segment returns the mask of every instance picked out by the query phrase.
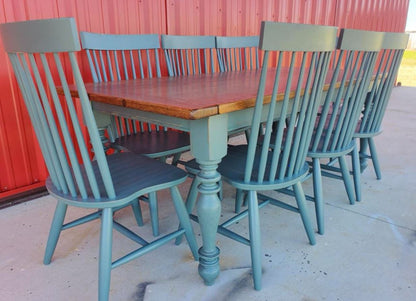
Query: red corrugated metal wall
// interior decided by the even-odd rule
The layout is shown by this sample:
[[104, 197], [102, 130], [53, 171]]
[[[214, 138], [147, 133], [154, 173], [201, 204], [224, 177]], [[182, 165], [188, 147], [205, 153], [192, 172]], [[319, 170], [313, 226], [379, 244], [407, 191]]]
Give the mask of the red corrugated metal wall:
[[[124, 0], [120, 1], [108, 0], [27, 0], [23, 1], [7, 0], [0, 0], [0, 23], [44, 18], [63, 17], [75, 17], [79, 30], [107, 33], [154, 33], [216, 35], [258, 35], [261, 20], [330, 25], [342, 27], [382, 31], [404, 31], [409, 0], [273, 0]], [[0, 199], [24, 191], [43, 185], [48, 175], [25, 108], [20, 96], [5, 53], [0, 41]], [[81, 64], [86, 82], [91, 80], [84, 55], [81, 55]]]

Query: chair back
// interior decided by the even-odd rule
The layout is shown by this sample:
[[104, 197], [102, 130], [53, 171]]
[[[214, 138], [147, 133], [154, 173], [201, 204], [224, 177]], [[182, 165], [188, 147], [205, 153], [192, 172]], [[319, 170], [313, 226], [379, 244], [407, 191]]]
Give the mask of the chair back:
[[[0, 24], [0, 32], [4, 47], [9, 57], [43, 155], [48, 169], [51, 181], [55, 189], [75, 199], [81, 199], [94, 198], [98, 200], [105, 196], [111, 199], [116, 197], [112, 179], [104, 151], [100, 140], [92, 109], [84, 85], [76, 58], [75, 52], [80, 50], [80, 46], [75, 22], [73, 18], [59, 18]], [[90, 141], [97, 161], [93, 163], [87, 149], [81, 125], [85, 122]], [[73, 102], [68, 85], [74, 79], [78, 90], [80, 106], [80, 113], [77, 105]], [[58, 97], [57, 86], [63, 87], [64, 97]], [[106, 189], [100, 191], [99, 186]]]
[[[155, 76], [160, 77], [161, 73], [160, 63], [158, 51], [160, 49], [159, 36], [156, 34], [103, 34], [87, 32], [80, 32], [82, 47], [86, 51], [89, 65], [94, 82], [105, 82], [119, 80], [125, 80], [141, 78], [151, 78]], [[116, 116], [112, 116], [111, 125], [109, 133], [111, 140], [126, 135], [134, 134], [140, 132], [156, 130], [159, 131], [162, 127], [157, 126], [129, 119]], [[104, 128], [108, 125], [104, 123]]]
[[[308, 145], [310, 141], [319, 103], [323, 89], [331, 55], [335, 47], [336, 27], [312, 25], [269, 22], [264, 21], [261, 25], [260, 43], [259, 48], [264, 51], [263, 66], [253, 116], [251, 128], [251, 133], [259, 133], [260, 127], [264, 125], [264, 133], [262, 145], [258, 146], [259, 135], [250, 135], [246, 162], [244, 183], [250, 183], [261, 184], [274, 183], [298, 177], [302, 173], [306, 173], [305, 164]], [[277, 64], [275, 69], [268, 68], [271, 55], [277, 54]], [[287, 58], [290, 63], [289, 67], [282, 67]]]
[[336, 63], [334, 67], [330, 84], [318, 118], [315, 127], [310, 149], [310, 153], [332, 153], [345, 151], [351, 147], [353, 136], [365, 98], [366, 93], [369, 91], [369, 87], [373, 74], [375, 64], [383, 39], [383, 33], [349, 29], [342, 29], [338, 41], [338, 50]]
[[229, 71], [246, 70], [259, 69], [260, 64], [259, 61], [259, 53], [258, 49], [259, 41], [259, 36], [234, 36], [230, 37], [222, 36], [216, 36], [216, 44], [217, 54], [220, 70], [222, 72]]
[[215, 72], [216, 65], [214, 53], [215, 45], [215, 36], [203, 36], [161, 35], [161, 44], [164, 51], [166, 61], [168, 70], [170, 76], [187, 75], [209, 73]]
[[118, 80], [124, 80], [157, 76], [160, 77], [161, 75], [158, 51], [160, 47], [158, 34], [148, 34], [144, 35], [136, 34], [129, 35], [125, 34], [102, 34], [87, 32], [80, 32], [82, 47], [86, 51], [94, 82], [103, 82]]
[[367, 95], [364, 106], [364, 110], [359, 125], [358, 132], [362, 134], [374, 134], [380, 132], [381, 125], [385, 112], [396, 78], [397, 74], [404, 51], [406, 49], [409, 37], [410, 34], [386, 32], [383, 40], [382, 49], [379, 54], [379, 63], [375, 74], [376, 78], [380, 78], [380, 80], [375, 82], [371, 90]]

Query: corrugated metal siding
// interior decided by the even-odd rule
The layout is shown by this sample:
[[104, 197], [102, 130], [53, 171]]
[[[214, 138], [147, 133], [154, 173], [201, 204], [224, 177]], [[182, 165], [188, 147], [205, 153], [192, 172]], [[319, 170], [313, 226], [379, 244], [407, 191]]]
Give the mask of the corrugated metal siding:
[[334, 25], [341, 27], [359, 29], [382, 31], [403, 32], [405, 28], [408, 5], [409, 5], [409, 0], [397, 0], [393, 1], [389, 0], [337, 0], [336, 16]]
[[299, 0], [288, 1], [230, 0], [214, 0], [210, 1], [194, 0], [168, 0], [167, 11], [167, 26], [169, 34], [193, 34], [216, 35], [254, 35], [259, 34], [260, 24], [263, 20], [331, 25], [334, 23], [336, 5], [336, 1], [330, 0], [311, 1]]
[[[43, 18], [66, 17], [75, 17], [80, 30], [107, 33], [153, 33], [219, 35], [258, 35], [261, 20], [330, 25], [371, 30], [388, 31], [404, 31], [409, 0], [287, 0], [283, 1], [267, 0], [127, 0], [120, 1], [108, 0], [27, 0], [23, 1], [7, 0], [0, 0], [0, 23]], [[43, 183], [48, 175], [25, 108], [20, 96], [5, 53], [0, 43], [0, 198], [25, 189], [30, 189]], [[85, 55], [81, 53], [81, 67], [86, 81], [91, 81]]]
[[214, 0], [210, 1], [196, 0], [167, 0], [167, 25], [169, 34], [194, 34], [217, 35], [253, 35], [258, 34], [261, 20], [314, 24], [331, 25], [350, 28], [381, 31], [404, 31], [409, 0], [294, 0], [290, 1], [256, 0]]

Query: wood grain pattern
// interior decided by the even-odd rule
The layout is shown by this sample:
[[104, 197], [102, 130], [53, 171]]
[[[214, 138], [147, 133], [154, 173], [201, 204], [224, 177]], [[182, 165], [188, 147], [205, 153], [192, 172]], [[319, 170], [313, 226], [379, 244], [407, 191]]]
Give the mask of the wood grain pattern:
[[[260, 73], [258, 70], [248, 72], [236, 72], [195, 75], [190, 76], [168, 77], [112, 82], [96, 84], [86, 84], [86, 89], [91, 101], [95, 101], [150, 112], [186, 119], [198, 119], [222, 113], [241, 109], [245, 107], [254, 105]], [[73, 92], [75, 87], [70, 87]], [[75, 91], [72, 96], [77, 96]]]
[[[149, 112], [190, 120], [200, 119], [219, 114], [223, 114], [248, 108], [254, 107], [261, 70], [245, 70], [221, 73], [192, 75], [188, 76], [168, 77], [97, 83], [90, 83], [84, 84], [91, 101], [99, 102]], [[278, 90], [277, 101], [283, 100], [286, 84], [287, 70], [281, 70], [281, 79]], [[269, 103], [273, 87], [272, 76], [269, 76], [266, 85], [264, 103]], [[297, 72], [295, 68], [294, 78], [291, 84], [289, 97], [294, 98], [294, 92], [297, 82]], [[328, 89], [332, 74], [330, 69], [327, 77], [324, 92]], [[72, 96], [77, 98], [76, 86], [70, 86]], [[270, 68], [268, 72], [273, 73], [276, 69]], [[61, 88], [58, 88], [58, 93], [63, 94]], [[302, 89], [301, 95], [305, 94]]]
[[[86, 89], [91, 101], [95, 101], [164, 115], [193, 120], [253, 107], [255, 102], [260, 74], [260, 70], [245, 71], [173, 77], [167, 77], [102, 83], [86, 84]], [[273, 82], [267, 82], [266, 89], [266, 95], [271, 94]], [[278, 99], [282, 99], [285, 85], [284, 81], [279, 87], [280, 95]], [[76, 97], [75, 87], [71, 87], [72, 95]], [[271, 100], [265, 97], [265, 103]]]

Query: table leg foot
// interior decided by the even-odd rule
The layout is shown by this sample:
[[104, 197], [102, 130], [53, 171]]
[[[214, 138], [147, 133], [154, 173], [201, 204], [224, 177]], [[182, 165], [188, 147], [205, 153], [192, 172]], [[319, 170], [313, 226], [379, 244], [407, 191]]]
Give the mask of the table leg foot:
[[199, 262], [198, 271], [200, 275], [203, 279], [205, 285], [210, 286], [214, 284], [215, 280], [218, 276], [220, 271], [219, 264], [219, 257], [220, 251], [217, 246], [212, 252], [207, 252], [200, 248], [198, 252], [199, 254]]

